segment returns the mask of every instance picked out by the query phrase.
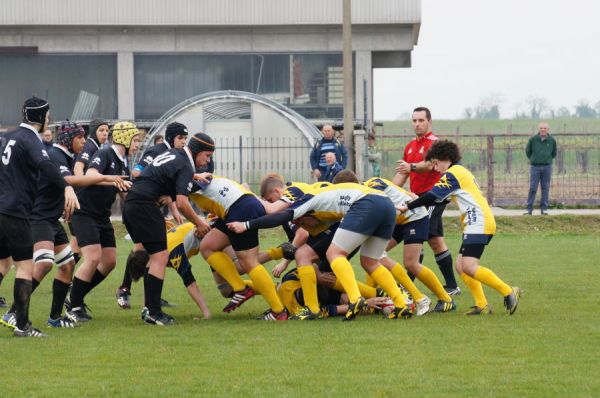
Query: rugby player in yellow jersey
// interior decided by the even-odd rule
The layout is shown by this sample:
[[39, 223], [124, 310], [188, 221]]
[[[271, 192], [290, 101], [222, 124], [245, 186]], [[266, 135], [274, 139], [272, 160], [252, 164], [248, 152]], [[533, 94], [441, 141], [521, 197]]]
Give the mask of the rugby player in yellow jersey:
[[[167, 267], [176, 270], [183, 282], [190, 296], [202, 311], [204, 319], [211, 319], [211, 314], [203, 295], [197, 284], [191, 269], [189, 258], [199, 253], [199, 239], [195, 234], [195, 228], [194, 224], [190, 222], [176, 226], [168, 230], [167, 235], [168, 262]], [[137, 281], [143, 276], [150, 257], [148, 253], [143, 249], [131, 251], [127, 259], [127, 264], [133, 281]]]
[[[428, 240], [429, 222], [429, 215], [427, 209], [423, 207], [417, 207], [409, 212], [398, 214], [393, 235], [386, 248], [387, 253], [400, 243], [404, 241], [403, 256], [403, 263], [407, 270], [431, 290], [438, 297], [438, 302], [432, 312], [448, 312], [456, 309], [456, 305], [434, 273], [430, 269], [419, 262], [420, 255], [423, 247], [423, 242]], [[416, 307], [415, 315], [420, 316], [428, 312], [431, 301], [427, 296], [420, 292], [401, 265], [388, 256], [384, 256], [380, 261], [408, 291], [413, 297]], [[389, 197], [396, 206], [400, 206], [413, 199], [414, 195], [396, 185], [391, 181], [377, 177], [365, 181], [364, 185], [383, 192]]]
[[344, 183], [313, 189], [291, 205], [289, 209], [245, 222], [234, 222], [228, 223], [229, 228], [238, 233], [243, 233], [249, 230], [274, 227], [293, 220], [300, 220], [303, 226], [313, 228], [323, 224], [331, 224], [342, 220], [326, 253], [327, 258], [333, 271], [349, 297], [349, 307], [344, 319], [353, 320], [366, 305], [365, 299], [361, 297], [352, 266], [346, 257], [360, 245], [361, 249], [360, 263], [363, 267], [394, 302], [395, 307], [389, 318], [406, 318], [412, 316], [412, 311], [407, 306], [403, 296], [392, 275], [386, 268], [378, 263], [392, 234], [395, 224], [396, 212], [390, 199], [379, 191], [354, 183]]
[[[229, 304], [224, 308], [224, 312], [229, 312], [235, 309], [254, 295], [255, 288], [262, 295], [271, 308], [267, 311], [261, 319], [268, 320], [287, 320], [287, 313], [277, 294], [273, 281], [265, 268], [260, 264], [258, 256], [258, 231], [254, 230], [238, 235], [228, 230], [226, 223], [236, 221], [247, 221], [265, 215], [265, 210], [262, 204], [254, 194], [236, 182], [226, 178], [213, 176], [209, 183], [196, 182], [190, 198], [199, 208], [206, 212], [210, 212], [219, 218], [211, 230], [202, 240], [200, 246], [200, 251], [210, 266], [214, 269], [231, 285], [235, 292]], [[241, 278], [231, 258], [222, 251], [230, 244], [233, 248], [244, 272], [248, 274], [253, 283], [254, 288], [248, 287]]]
[[467, 315], [491, 314], [491, 308], [483, 292], [482, 283], [498, 291], [504, 298], [504, 305], [509, 314], [513, 314], [517, 308], [521, 292], [520, 288], [510, 286], [501, 280], [492, 270], [480, 265], [480, 259], [486, 246], [492, 239], [496, 231], [496, 224], [493, 214], [472, 173], [464, 167], [458, 164], [461, 158], [458, 146], [454, 143], [447, 140], [435, 142], [426, 153], [426, 160], [431, 162], [435, 170], [443, 174], [433, 188], [415, 200], [397, 208], [402, 212], [421, 206], [427, 206], [450, 198], [457, 203], [460, 211], [463, 231], [463, 240], [456, 263], [456, 268], [460, 276], [471, 292], [475, 300], [475, 305]]

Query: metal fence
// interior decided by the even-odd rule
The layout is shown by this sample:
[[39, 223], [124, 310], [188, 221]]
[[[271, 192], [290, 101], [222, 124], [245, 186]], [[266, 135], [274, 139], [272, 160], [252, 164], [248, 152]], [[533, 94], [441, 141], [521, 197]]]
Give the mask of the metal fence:
[[[460, 146], [462, 155], [462, 164], [473, 172], [490, 203], [497, 205], [525, 205], [529, 188], [529, 166], [525, 151], [530, 134], [441, 134], [435, 133], [440, 137], [454, 141]], [[586, 133], [552, 134], [557, 142], [558, 152], [554, 163], [550, 194], [550, 203], [556, 205], [596, 205], [600, 204], [600, 134]], [[382, 177], [393, 177], [396, 161], [402, 157], [403, 149], [408, 142], [413, 139], [414, 135], [403, 134], [401, 135], [377, 135], [377, 145], [382, 154]], [[538, 189], [537, 201], [540, 194]]]

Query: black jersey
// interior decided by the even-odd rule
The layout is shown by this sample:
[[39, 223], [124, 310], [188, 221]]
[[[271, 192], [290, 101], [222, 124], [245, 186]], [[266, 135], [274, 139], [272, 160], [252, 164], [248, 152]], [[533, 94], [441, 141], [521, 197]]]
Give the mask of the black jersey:
[[128, 200], [139, 199], [143, 199], [153, 201], [157, 201], [160, 196], [169, 195], [174, 201], [177, 195], [182, 195], [189, 196], [193, 184], [194, 164], [191, 156], [186, 148], [182, 149], [171, 149], [161, 154], [157, 157], [144, 169], [139, 177], [135, 180], [128, 196]]
[[154, 159], [161, 154], [171, 149], [170, 145], [165, 142], [160, 144], [155, 145], [147, 149], [144, 153], [139, 163], [135, 166], [134, 170], [142, 171], [150, 164], [151, 164]]
[[18, 218], [28, 219], [32, 208], [37, 186], [40, 164], [50, 160], [37, 131], [27, 124], [22, 123], [18, 129], [5, 133], [0, 140], [0, 213]]
[[[81, 189], [77, 193], [81, 208], [75, 212], [98, 218], [106, 218], [110, 217], [112, 205], [118, 192], [117, 188], [113, 186], [108, 186], [92, 185]], [[107, 175], [119, 175], [128, 176], [129, 172], [126, 162], [126, 158], [122, 158], [114, 147], [101, 149], [96, 152], [89, 164], [88, 169], [95, 168], [100, 174]]]
[[[64, 190], [50, 183], [47, 179], [40, 177], [38, 180], [38, 189], [31, 215], [31, 220], [47, 220], [56, 221], [61, 217], [64, 207]], [[58, 168], [60, 173], [63, 177], [73, 175], [74, 155], [66, 149], [55, 144], [53, 148], [48, 153], [50, 159]]]
[[96, 152], [100, 149], [100, 145], [92, 138], [88, 138], [81, 152], [77, 155], [76, 161], [82, 162], [84, 165], [84, 171], [87, 170], [90, 163]]

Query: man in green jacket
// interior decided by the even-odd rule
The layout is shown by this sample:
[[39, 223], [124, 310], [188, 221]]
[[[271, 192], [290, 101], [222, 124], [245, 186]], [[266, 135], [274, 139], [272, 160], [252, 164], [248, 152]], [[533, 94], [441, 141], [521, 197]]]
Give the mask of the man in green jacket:
[[538, 185], [541, 185], [541, 195], [540, 206], [542, 215], [547, 215], [549, 192], [553, 160], [556, 156], [557, 151], [557, 147], [555, 139], [549, 135], [549, 127], [547, 123], [543, 122], [539, 124], [539, 133], [531, 137], [528, 142], [526, 148], [526, 154], [530, 163], [530, 186], [527, 204], [527, 214], [531, 216], [533, 209], [533, 205], [537, 191]]

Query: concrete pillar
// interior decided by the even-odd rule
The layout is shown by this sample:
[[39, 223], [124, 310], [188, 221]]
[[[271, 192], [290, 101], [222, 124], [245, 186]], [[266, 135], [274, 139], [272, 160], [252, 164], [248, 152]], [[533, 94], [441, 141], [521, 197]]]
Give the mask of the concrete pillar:
[[354, 135], [355, 163], [355, 173], [357, 177], [360, 182], [364, 181], [367, 176], [366, 169], [368, 164], [366, 134], [365, 130], [354, 130], [353, 135]]
[[117, 55], [117, 89], [118, 111], [118, 118], [121, 120], [135, 120], [134, 69], [134, 57], [132, 52], [119, 52]]
[[[372, 70], [372, 58], [371, 51], [355, 51], [355, 119], [366, 124], [365, 128], [367, 129], [371, 128], [373, 121], [373, 90], [372, 79], [373, 75]], [[367, 99], [366, 109], [367, 111], [367, 120], [365, 120], [365, 92]]]

